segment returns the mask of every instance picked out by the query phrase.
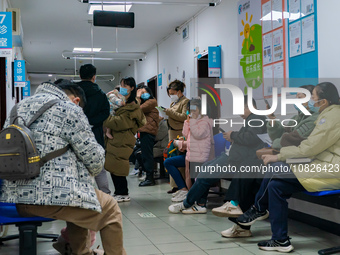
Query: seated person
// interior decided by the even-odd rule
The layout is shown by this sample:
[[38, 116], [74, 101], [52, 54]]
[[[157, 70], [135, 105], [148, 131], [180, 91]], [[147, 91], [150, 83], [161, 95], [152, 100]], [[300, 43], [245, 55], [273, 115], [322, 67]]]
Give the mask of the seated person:
[[[244, 115], [240, 116], [245, 120], [244, 125], [238, 132], [232, 131], [223, 134], [225, 139], [233, 143], [233, 144], [229, 152], [229, 156], [223, 153], [218, 157], [211, 161], [204, 163], [202, 167], [207, 169], [210, 166], [239, 166], [245, 158], [252, 159], [256, 159], [256, 151], [264, 147], [264, 143], [259, 138], [256, 134], [263, 134], [267, 132], [266, 125], [254, 127], [249, 126], [249, 121], [254, 124], [260, 122], [265, 123], [265, 117], [252, 114], [248, 107], [247, 96], [244, 96]], [[203, 172], [203, 171], [198, 174], [196, 181], [189, 191], [185, 200], [181, 203], [172, 205], [168, 208], [171, 213], [177, 213], [181, 212], [185, 214], [198, 213], [206, 213], [206, 202], [209, 190], [209, 188], [216, 184], [220, 179], [225, 177], [226, 173], [217, 173]], [[254, 99], [252, 101], [255, 108], [256, 108], [256, 103]]]
[[[258, 247], [263, 250], [270, 251], [289, 252], [294, 249], [288, 236], [288, 205], [287, 201], [293, 193], [304, 191], [314, 192], [318, 191], [340, 189], [340, 172], [335, 170], [340, 161], [340, 118], [339, 94], [336, 87], [332, 83], [326, 82], [317, 85], [314, 89], [312, 95], [309, 105], [310, 110], [320, 113], [316, 121], [316, 125], [309, 137], [298, 146], [293, 146], [283, 147], [278, 155], [263, 155], [262, 158], [265, 164], [279, 162], [272, 165], [274, 167], [282, 167], [283, 171], [280, 173], [268, 173], [263, 180], [260, 189], [256, 195], [255, 202], [253, 206], [237, 219], [238, 223], [242, 225], [248, 226], [252, 225], [255, 221], [267, 218], [270, 211], [270, 219], [272, 235], [271, 240], [265, 241], [258, 243]], [[313, 159], [312, 163], [304, 164], [293, 164], [289, 165], [283, 162], [290, 158], [301, 158], [305, 157]]]
[[163, 152], [164, 150], [167, 146], [169, 142], [168, 133], [168, 129], [167, 120], [161, 117], [159, 117], [159, 125], [158, 132], [155, 138], [155, 143], [153, 148], [154, 158], [157, 158], [162, 157], [163, 159]]
[[[189, 163], [192, 168], [198, 165], [201, 165], [209, 159], [213, 137], [212, 136], [212, 131], [213, 121], [207, 116], [200, 116], [201, 108], [201, 99], [193, 99], [189, 101], [187, 108], [190, 109], [190, 113], [184, 123], [182, 133], [186, 140], [174, 140], [174, 144], [181, 152], [186, 150], [186, 154], [179, 155], [174, 157], [168, 158], [164, 161], [164, 165], [168, 172], [173, 178], [179, 190], [173, 195], [172, 202], [182, 202], [185, 198], [191, 185], [190, 172]], [[185, 175], [186, 179], [185, 181], [177, 167], [186, 167]]]
[[[236, 224], [227, 230], [221, 232], [223, 237], [251, 237], [250, 226], [245, 226], [239, 225], [236, 221], [237, 217], [243, 214], [243, 210], [247, 210], [253, 203], [256, 194], [260, 187], [262, 180], [262, 173], [255, 174], [249, 173], [236, 173], [233, 177], [230, 185], [226, 193], [225, 200], [225, 204], [212, 210], [213, 214], [220, 217], [230, 217], [229, 219]], [[297, 146], [310, 135], [315, 126], [315, 122], [320, 112], [313, 112], [308, 107], [308, 102], [303, 104], [313, 115], [304, 115], [298, 108], [298, 114], [292, 117], [298, 124], [294, 127], [283, 127], [280, 121], [270, 122], [267, 123], [267, 130], [270, 137], [273, 142], [272, 148], [278, 151], [283, 147], [290, 146]], [[241, 164], [244, 166], [257, 166], [260, 168], [264, 161], [257, 159], [254, 160], [247, 160]], [[312, 93], [314, 86], [312, 85], [305, 85], [300, 87], [307, 89]], [[303, 93], [297, 93], [296, 98], [304, 98], [307, 96]], [[271, 115], [270, 114], [269, 119], [275, 119], [275, 116]], [[288, 123], [287, 126], [292, 126], [296, 123]]]
[[[27, 123], [38, 109], [44, 104], [55, 99], [62, 100], [53, 106], [45, 112], [30, 126], [38, 150], [41, 157], [48, 153], [64, 147], [70, 144], [71, 148], [63, 156], [57, 157], [45, 163], [41, 168], [41, 173], [38, 177], [27, 180], [8, 181], [4, 180], [0, 193], [0, 201], [7, 203], [16, 203], [18, 213], [23, 217], [37, 216], [62, 220], [66, 221], [70, 244], [73, 254], [100, 254], [96, 251], [92, 251], [89, 245], [90, 241], [89, 229], [96, 231], [100, 231], [103, 245], [106, 254], [126, 254], [123, 245], [122, 217], [120, 209], [116, 201], [109, 195], [94, 188], [94, 176], [102, 172], [105, 157], [103, 147], [97, 143], [86, 116], [81, 108], [74, 104], [58, 86], [48, 83], [44, 83], [38, 87], [34, 95], [20, 102], [18, 106], [18, 113]], [[9, 118], [5, 123], [6, 128], [9, 124]]]

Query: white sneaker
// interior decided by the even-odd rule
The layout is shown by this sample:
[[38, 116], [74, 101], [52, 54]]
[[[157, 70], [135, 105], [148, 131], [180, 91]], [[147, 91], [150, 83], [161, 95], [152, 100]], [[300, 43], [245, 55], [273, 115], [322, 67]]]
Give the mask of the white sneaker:
[[128, 202], [132, 199], [130, 199], [129, 195], [114, 195], [114, 198], [118, 203], [123, 202]]
[[177, 195], [170, 200], [173, 202], [180, 202], [184, 201], [184, 200], [186, 197], [188, 193], [188, 191], [179, 190], [177, 193]]
[[194, 205], [189, 208], [182, 210], [182, 213], [185, 214], [206, 214], [207, 212], [207, 211], [206, 207], [202, 206], [200, 206], [195, 203]]
[[221, 217], [238, 217], [242, 215], [243, 213], [243, 212], [239, 206], [235, 206], [230, 203], [232, 202], [226, 202], [226, 203], [219, 207], [212, 209], [212, 213], [216, 216]]
[[180, 190], [175, 191], [177, 192], [172, 193], [172, 197], [175, 197]]
[[138, 176], [139, 172], [139, 169], [133, 169], [129, 175], [130, 176]]
[[242, 229], [239, 225], [235, 224], [230, 228], [226, 230], [221, 232], [221, 235], [224, 237], [229, 238], [244, 237], [248, 237], [252, 236], [252, 234], [250, 230]]
[[142, 177], [141, 177], [137, 180], [141, 181], [145, 181], [146, 177], [146, 175], [147, 174], [143, 173]]
[[176, 214], [182, 211], [182, 210], [186, 209], [183, 204], [184, 203], [179, 203], [171, 205], [168, 208], [169, 212]]

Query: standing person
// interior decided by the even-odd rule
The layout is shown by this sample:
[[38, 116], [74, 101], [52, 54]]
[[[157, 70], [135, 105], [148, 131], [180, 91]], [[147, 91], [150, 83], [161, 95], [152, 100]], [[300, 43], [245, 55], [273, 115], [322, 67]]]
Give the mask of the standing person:
[[[69, 145], [71, 148], [61, 156], [48, 160], [40, 169], [40, 175], [32, 179], [11, 181], [3, 180], [3, 184], [0, 190], [0, 202], [9, 203], [15, 203], [20, 217], [27, 217], [38, 216], [66, 221], [69, 235], [69, 241], [73, 254], [104, 254], [98, 251], [93, 252], [89, 247], [90, 237], [88, 229], [100, 232], [105, 254], [110, 255], [126, 255], [123, 245], [122, 215], [117, 202], [109, 195], [94, 188], [94, 176], [100, 173], [103, 168], [104, 160], [104, 149], [97, 142], [92, 132], [87, 118], [81, 108], [75, 104], [79, 98], [70, 99], [63, 91], [54, 84], [44, 83], [38, 87], [34, 95], [18, 103], [17, 113], [20, 122], [24, 120], [27, 124], [37, 111], [45, 104], [56, 99], [61, 100], [44, 112], [30, 127], [40, 157]], [[11, 123], [10, 118], [5, 121], [5, 128]]]
[[142, 160], [142, 169], [146, 174], [146, 179], [139, 184], [140, 187], [147, 186], [151, 186], [155, 185], [154, 177], [153, 173], [154, 169], [154, 160], [153, 149], [155, 141], [155, 136], [157, 135], [159, 122], [159, 115], [158, 111], [155, 107], [157, 106], [157, 101], [154, 97], [150, 88], [145, 86], [137, 89], [137, 100], [140, 104], [141, 109], [145, 115], [147, 124], [139, 129], [140, 135], [141, 152]]
[[[104, 148], [104, 142], [103, 121], [107, 119], [110, 113], [110, 106], [108, 101], [106, 95], [95, 82], [96, 78], [96, 67], [91, 64], [86, 64], [81, 66], [79, 71], [82, 82], [76, 83], [84, 90], [85, 94], [87, 103], [84, 108], [84, 112], [92, 126], [92, 130], [98, 143]], [[99, 189], [105, 193], [110, 194], [111, 192], [109, 188], [107, 176], [105, 169], [102, 169], [101, 173], [95, 177], [96, 182]]]
[[105, 169], [111, 173], [112, 180], [115, 188], [114, 197], [118, 202], [124, 202], [131, 201], [128, 192], [128, 186], [126, 176], [129, 176], [129, 158], [133, 151], [136, 140], [135, 135], [138, 129], [146, 124], [146, 119], [136, 99], [136, 84], [134, 78], [128, 77], [121, 80], [120, 94], [124, 95], [126, 100], [125, 105], [116, 110], [115, 116], [110, 115], [108, 119], [104, 121], [104, 126], [111, 129], [113, 139], [108, 139], [106, 145]]
[[[183, 91], [184, 93], [185, 84], [179, 80], [175, 80], [170, 83], [167, 91], [169, 96], [170, 96], [171, 100], [170, 108], [165, 109], [165, 113], [166, 113], [168, 117], [169, 137], [169, 141], [170, 141], [182, 135], [182, 131], [184, 122], [187, 118], [187, 106], [189, 99], [184, 96]], [[170, 185], [172, 189], [167, 192], [170, 194], [176, 192], [178, 188], [173, 178], [170, 176]], [[185, 180], [185, 168], [179, 168], [180, 172]]]

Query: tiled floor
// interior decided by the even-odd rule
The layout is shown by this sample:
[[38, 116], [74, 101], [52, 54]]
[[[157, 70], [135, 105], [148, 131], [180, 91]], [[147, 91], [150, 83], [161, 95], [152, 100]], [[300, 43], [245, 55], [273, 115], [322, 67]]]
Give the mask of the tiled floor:
[[[268, 221], [257, 222], [252, 228], [253, 237], [238, 239], [227, 239], [221, 237], [220, 232], [232, 226], [231, 222], [224, 218], [215, 217], [208, 209], [208, 214], [195, 215], [170, 214], [167, 208], [171, 204], [170, 200], [171, 196], [165, 193], [169, 189], [169, 185], [164, 181], [157, 180], [157, 186], [138, 188], [138, 178], [134, 177], [128, 177], [131, 198], [131, 202], [121, 203], [120, 206], [123, 213], [124, 243], [128, 255], [169, 254], [201, 255], [206, 254], [215, 255], [234, 254], [239, 255], [258, 254], [271, 255], [280, 253], [260, 251], [257, 247], [256, 242], [270, 238], [270, 225]], [[294, 254], [315, 255], [319, 249], [340, 245], [340, 237], [292, 220], [291, 219], [289, 225], [291, 240], [295, 248]], [[66, 225], [61, 221], [55, 221], [50, 223], [45, 223], [39, 229], [39, 233], [59, 233], [60, 229]], [[38, 245], [38, 255], [54, 255], [58, 254], [52, 247], [50, 242], [39, 238]], [[13, 240], [8, 242], [0, 248], [0, 254], [6, 255], [11, 254], [18, 254], [18, 240]], [[222, 198], [215, 195], [209, 196], [209, 209], [219, 205], [222, 203]], [[146, 213], [150, 212], [156, 216], [152, 218], [143, 218], [137, 213]], [[12, 225], [9, 229], [9, 234], [13, 233], [17, 233], [17, 228]], [[100, 245], [100, 237], [97, 233], [97, 240], [95, 246]]]

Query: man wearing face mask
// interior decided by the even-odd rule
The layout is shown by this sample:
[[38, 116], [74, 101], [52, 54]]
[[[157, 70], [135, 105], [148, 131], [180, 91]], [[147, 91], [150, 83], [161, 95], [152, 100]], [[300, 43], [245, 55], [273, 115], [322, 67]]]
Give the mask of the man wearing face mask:
[[[166, 113], [168, 117], [169, 137], [169, 141], [170, 141], [182, 135], [182, 131], [184, 122], [187, 118], [187, 105], [189, 101], [183, 94], [185, 86], [185, 84], [179, 80], [175, 80], [169, 84], [168, 90], [168, 94], [171, 100], [170, 108], [165, 109], [165, 113]], [[178, 188], [175, 182], [171, 176], [170, 179], [170, 186], [173, 188], [167, 192], [172, 193], [177, 192]], [[184, 174], [185, 170], [184, 168], [179, 168], [180, 171], [183, 177], [185, 178]]]
[[141, 151], [142, 161], [142, 170], [146, 172], [146, 179], [139, 184], [140, 187], [147, 186], [151, 186], [155, 185], [154, 176], [153, 177], [154, 160], [153, 149], [155, 140], [158, 130], [159, 119], [159, 115], [158, 110], [154, 107], [157, 107], [157, 100], [153, 97], [151, 89], [145, 86], [137, 89], [137, 100], [140, 104], [140, 107], [146, 118], [147, 123], [137, 131], [140, 132]]
[[[84, 90], [86, 98], [87, 104], [84, 108], [84, 112], [88, 119], [91, 126], [92, 126], [92, 130], [98, 143], [104, 148], [104, 141], [103, 122], [109, 117], [110, 111], [110, 106], [108, 101], [106, 95], [95, 82], [96, 80], [96, 68], [91, 64], [86, 64], [81, 66], [79, 71], [80, 77], [82, 81], [77, 84]], [[112, 193], [111, 192], [108, 185], [107, 174], [104, 168], [102, 171], [95, 179], [99, 189], [108, 194]]]

